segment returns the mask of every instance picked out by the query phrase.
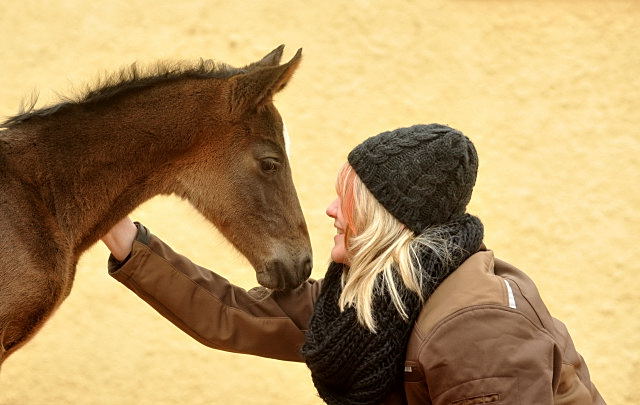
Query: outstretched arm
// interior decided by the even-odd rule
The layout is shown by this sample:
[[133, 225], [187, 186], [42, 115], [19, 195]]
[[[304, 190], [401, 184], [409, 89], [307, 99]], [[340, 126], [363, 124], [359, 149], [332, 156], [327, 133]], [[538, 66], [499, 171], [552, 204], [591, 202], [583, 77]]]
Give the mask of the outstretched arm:
[[299, 351], [304, 339], [304, 334], [313, 310], [313, 304], [320, 291], [320, 283], [312, 280], [306, 282], [300, 287], [290, 292], [277, 292], [260, 287], [247, 291], [230, 283], [218, 274], [197, 265], [174, 251], [140, 224], [136, 224], [136, 233], [128, 253], [126, 248], [130, 237], [129, 227], [124, 220], [122, 232], [111, 232], [110, 243], [117, 251], [119, 257], [125, 256], [127, 260], [120, 262], [114, 254], [109, 258], [109, 273], [175, 325], [203, 344], [217, 349], [293, 361], [303, 361]]

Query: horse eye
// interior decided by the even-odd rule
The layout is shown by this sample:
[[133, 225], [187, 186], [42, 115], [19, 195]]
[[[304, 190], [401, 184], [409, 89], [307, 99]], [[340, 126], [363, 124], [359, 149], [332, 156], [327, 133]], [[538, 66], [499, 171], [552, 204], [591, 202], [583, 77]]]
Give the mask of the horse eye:
[[275, 159], [271, 158], [265, 158], [260, 161], [261, 170], [267, 174], [271, 174], [275, 173], [278, 169], [280, 165]]

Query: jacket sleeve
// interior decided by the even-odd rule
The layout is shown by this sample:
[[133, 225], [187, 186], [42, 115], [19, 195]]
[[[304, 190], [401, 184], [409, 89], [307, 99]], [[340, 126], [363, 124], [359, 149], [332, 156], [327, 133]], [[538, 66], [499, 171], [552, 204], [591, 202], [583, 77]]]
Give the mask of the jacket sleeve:
[[419, 354], [419, 361], [423, 368], [430, 397], [433, 405], [465, 403], [470, 404], [491, 403], [554, 404], [553, 392], [558, 380], [553, 378], [560, 367], [557, 347], [551, 337], [544, 331], [538, 328], [519, 312], [499, 306], [485, 305], [469, 308], [454, 314], [437, 326], [426, 340]]
[[291, 292], [276, 292], [260, 287], [247, 291], [230, 283], [224, 278], [209, 270], [199, 266], [174, 251], [140, 224], [136, 223], [138, 231], [131, 253], [122, 263], [110, 255], [108, 265], [110, 275], [134, 292], [168, 320], [198, 341], [210, 347], [227, 351], [250, 354], [289, 361], [303, 361], [299, 352], [304, 339], [304, 334], [313, 311], [314, 302], [320, 291], [321, 282], [310, 280]]

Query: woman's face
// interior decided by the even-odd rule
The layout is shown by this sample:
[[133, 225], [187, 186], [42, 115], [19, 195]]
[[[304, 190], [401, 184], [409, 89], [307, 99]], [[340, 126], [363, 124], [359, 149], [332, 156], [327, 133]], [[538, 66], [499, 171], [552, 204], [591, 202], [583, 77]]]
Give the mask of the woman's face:
[[326, 209], [326, 214], [330, 217], [334, 219], [334, 225], [337, 229], [337, 233], [334, 238], [334, 246], [331, 252], [331, 259], [335, 262], [345, 264], [347, 264], [347, 252], [345, 242], [345, 236], [344, 231], [346, 226], [341, 207], [340, 198], [336, 198]]

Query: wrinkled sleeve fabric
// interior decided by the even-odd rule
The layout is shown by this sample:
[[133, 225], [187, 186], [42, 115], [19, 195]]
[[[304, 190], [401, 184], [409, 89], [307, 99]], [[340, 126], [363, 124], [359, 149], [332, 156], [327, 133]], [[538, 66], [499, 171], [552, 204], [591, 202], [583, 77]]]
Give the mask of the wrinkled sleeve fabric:
[[545, 332], [534, 325], [519, 312], [496, 306], [479, 306], [454, 314], [440, 324], [426, 341], [420, 352], [420, 362], [423, 367], [432, 405], [497, 403], [514, 404], [554, 404], [555, 371], [560, 367], [557, 356], [558, 350], [552, 338]]
[[313, 306], [321, 287], [321, 281], [309, 280], [295, 290], [288, 292], [276, 292], [260, 287], [247, 291], [230, 283], [226, 279], [207, 269], [195, 264], [185, 257], [173, 251], [170, 247], [148, 231], [143, 225], [136, 223], [138, 231], [131, 253], [123, 262], [119, 262], [111, 255], [108, 262], [109, 274], [136, 294], [172, 323], [203, 344], [216, 349], [290, 361], [304, 361], [299, 352], [313, 310]]

